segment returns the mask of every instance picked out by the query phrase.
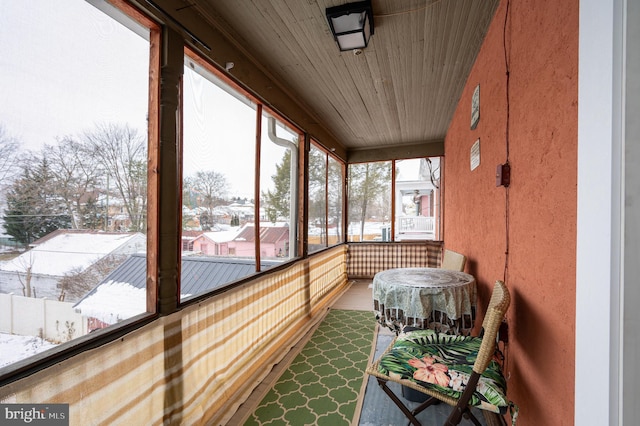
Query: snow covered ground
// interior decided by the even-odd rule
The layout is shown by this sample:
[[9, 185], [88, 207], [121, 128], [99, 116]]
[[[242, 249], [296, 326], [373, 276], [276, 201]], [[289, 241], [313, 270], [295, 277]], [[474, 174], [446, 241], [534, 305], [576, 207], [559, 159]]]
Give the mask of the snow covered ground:
[[19, 361], [46, 350], [57, 346], [38, 337], [30, 336], [22, 336], [0, 333], [0, 368], [13, 363]]

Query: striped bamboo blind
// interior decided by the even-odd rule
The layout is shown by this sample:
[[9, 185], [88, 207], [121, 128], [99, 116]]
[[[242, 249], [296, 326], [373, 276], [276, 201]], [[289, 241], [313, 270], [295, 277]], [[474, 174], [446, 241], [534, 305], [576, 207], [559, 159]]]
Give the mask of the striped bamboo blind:
[[325, 308], [330, 298], [346, 284], [346, 246], [342, 245], [323, 252], [309, 259], [297, 262], [284, 270], [260, 276], [252, 281], [156, 321], [104, 346], [83, 353], [0, 389], [0, 403], [70, 403], [70, 425], [191, 424], [224, 424], [254, 388], [295, 341], [295, 337], [310, 323], [314, 314]]

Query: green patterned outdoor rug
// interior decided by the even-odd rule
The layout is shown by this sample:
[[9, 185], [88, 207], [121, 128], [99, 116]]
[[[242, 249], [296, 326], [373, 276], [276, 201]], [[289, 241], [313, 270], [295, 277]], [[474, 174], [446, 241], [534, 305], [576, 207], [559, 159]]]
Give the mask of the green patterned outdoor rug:
[[350, 425], [356, 413], [359, 395], [363, 387], [364, 373], [371, 353], [375, 327], [375, 317], [371, 311], [332, 310], [332, 308], [312, 336], [245, 423], [246, 425]]

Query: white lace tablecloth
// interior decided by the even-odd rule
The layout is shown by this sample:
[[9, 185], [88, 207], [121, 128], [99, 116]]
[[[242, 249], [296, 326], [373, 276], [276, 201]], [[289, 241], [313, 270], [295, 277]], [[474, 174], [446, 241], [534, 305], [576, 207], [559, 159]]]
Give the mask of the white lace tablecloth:
[[472, 331], [476, 313], [476, 280], [471, 274], [435, 268], [397, 268], [379, 272], [373, 278], [373, 298], [377, 321], [398, 333], [406, 326], [426, 329], [430, 328], [444, 333], [468, 335]]

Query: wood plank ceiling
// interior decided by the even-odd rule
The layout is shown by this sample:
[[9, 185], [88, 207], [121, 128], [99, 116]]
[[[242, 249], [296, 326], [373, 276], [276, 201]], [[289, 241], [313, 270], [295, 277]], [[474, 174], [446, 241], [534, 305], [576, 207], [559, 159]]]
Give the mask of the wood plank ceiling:
[[375, 29], [369, 45], [358, 56], [351, 52], [340, 52], [330, 33], [325, 13], [325, 8], [345, 3], [339, 0], [191, 0], [187, 2], [176, 1], [176, 9], [188, 7], [196, 11], [212, 26], [231, 39], [231, 43], [254, 60], [300, 103], [300, 107], [312, 115], [319, 125], [349, 152], [368, 151], [387, 152], [386, 156], [401, 158], [400, 147], [437, 143], [441, 146], [462, 90], [498, 4], [498, 0], [372, 0]]

